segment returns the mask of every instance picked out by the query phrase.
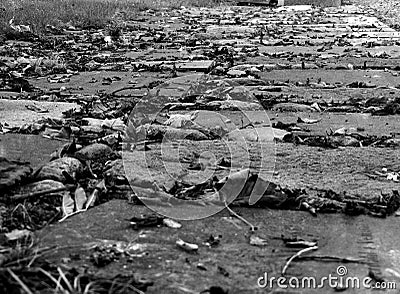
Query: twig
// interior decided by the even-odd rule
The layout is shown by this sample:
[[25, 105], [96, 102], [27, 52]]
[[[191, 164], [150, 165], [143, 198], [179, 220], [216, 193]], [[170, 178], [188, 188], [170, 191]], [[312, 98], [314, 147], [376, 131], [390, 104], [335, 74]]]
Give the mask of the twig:
[[[120, 88], [115, 90], [110, 93], [110, 96], [116, 96], [117, 93], [125, 90], [139, 90], [143, 88], [144, 87], [139, 87], [136, 85], [134, 86], [128, 86]], [[137, 97], [141, 97], [144, 95], [129, 95], [132, 96]]]
[[295, 258], [299, 257], [304, 253], [315, 250], [319, 249], [318, 248], [318, 246], [315, 246], [307, 248], [301, 250], [294, 255], [287, 261], [282, 270], [282, 276], [284, 276], [290, 264]]
[[[139, 294], [145, 294], [145, 293], [138, 289], [132, 285], [131, 285], [135, 280], [135, 278], [133, 278], [129, 280], [128, 283], [124, 284], [121, 290], [120, 291], [121, 293], [125, 293], [129, 291], [125, 291], [128, 289], [132, 290]], [[115, 283], [118, 284], [118, 283], [119, 282]], [[114, 285], [114, 280], [113, 283]]]
[[23, 213], [24, 220], [26, 216], [31, 224], [32, 222], [32, 220], [29, 214], [29, 213], [26, 208], [23, 204], [20, 203], [17, 205], [16, 206], [11, 213], [11, 216], [15, 215], [14, 214], [17, 210], [17, 209], [21, 207], [21, 209], [22, 209], [24, 213], [24, 215]]
[[71, 294], [72, 292], [73, 294], [74, 290], [68, 279], [66, 278], [65, 274], [60, 267], [57, 267], [57, 271], [59, 272], [60, 276], [60, 278], [62, 278], [70, 291]]
[[24, 194], [17, 194], [9, 198], [13, 201], [18, 201], [33, 197], [37, 197], [49, 194], [60, 192], [61, 192], [69, 189], [73, 187], [69, 185], [64, 186], [66, 187], [55, 188], [42, 191], [35, 192]]
[[62, 211], [58, 211], [53, 217], [48, 220], [45, 226], [45, 227], [50, 224], [57, 218], [58, 218], [61, 212]]
[[349, 258], [345, 258], [334, 256], [302, 256], [297, 258], [299, 259], [297, 260], [317, 260], [329, 262], [330, 261], [334, 262], [349, 263], [356, 263], [363, 264], [368, 263], [363, 260], [364, 259]]
[[236, 213], [231, 209], [228, 206], [226, 200], [224, 200], [224, 203], [227, 210], [234, 216], [245, 223], [246, 224], [250, 226], [250, 230], [252, 231], [256, 231], [256, 227], [244, 218]]
[[63, 288], [60, 283], [61, 281], [60, 279], [56, 280], [53, 276], [52, 274], [47, 271], [43, 270], [42, 268], [38, 268], [38, 271], [44, 274], [45, 275], [51, 280], [55, 283], [56, 287], [54, 292], [56, 293], [58, 290], [59, 289], [63, 289]]
[[27, 286], [13, 271], [9, 269], [7, 269], [8, 273], [14, 278], [23, 289], [26, 293], [30, 294], [34, 294], [33, 293]]
[[31, 267], [31, 266], [38, 257], [39, 255], [37, 251], [35, 251], [34, 254], [33, 258], [31, 260], [26, 267], [29, 267], [27, 268]]
[[60, 223], [64, 221], [70, 217], [78, 214], [87, 210], [78, 210], [76, 211], [75, 211], [67, 215], [66, 215], [57, 221]]

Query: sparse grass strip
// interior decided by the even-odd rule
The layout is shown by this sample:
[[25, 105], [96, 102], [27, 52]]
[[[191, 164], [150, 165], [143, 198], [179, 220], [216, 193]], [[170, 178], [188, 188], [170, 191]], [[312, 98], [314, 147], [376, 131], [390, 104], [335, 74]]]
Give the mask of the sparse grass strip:
[[169, 0], [67, 0], [4, 0], [3, 4], [0, 4], [0, 34], [13, 34], [12, 30], [9, 25], [9, 21], [13, 19], [16, 25], [20, 24], [29, 26], [33, 33], [45, 33], [47, 25], [52, 25], [56, 26], [63, 25], [69, 25], [86, 27], [103, 28], [113, 21], [132, 19], [136, 17], [138, 12], [148, 10], [174, 9], [183, 6], [187, 7], [218, 6], [224, 3], [224, 0], [179, 0], [175, 1]]

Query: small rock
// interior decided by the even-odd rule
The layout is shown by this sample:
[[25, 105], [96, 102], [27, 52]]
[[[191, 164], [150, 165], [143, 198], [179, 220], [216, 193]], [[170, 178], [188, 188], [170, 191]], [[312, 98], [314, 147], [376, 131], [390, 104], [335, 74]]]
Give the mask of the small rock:
[[227, 73], [227, 75], [234, 77], [244, 77], [248, 74], [244, 71], [240, 70], [229, 70]]
[[87, 160], [100, 160], [98, 159], [107, 160], [113, 154], [113, 150], [107, 145], [99, 143], [96, 143], [89, 145], [76, 152], [74, 156], [79, 159], [84, 161]]
[[207, 270], [206, 266], [202, 263], [198, 263], [196, 267], [201, 270], [206, 271], [207, 271]]
[[165, 225], [170, 228], [178, 229], [182, 227], [183, 226], [179, 223], [171, 219], [166, 218], [164, 219], [163, 220], [164, 225]]
[[268, 244], [267, 240], [266, 240], [254, 235], [251, 235], [250, 238], [250, 245], [257, 246], [267, 246]]
[[40, 170], [36, 176], [36, 180], [43, 180], [48, 179], [56, 181], [65, 183], [68, 179], [64, 176], [63, 172], [65, 172], [75, 179], [77, 175], [81, 174], [83, 171], [83, 165], [78, 159], [70, 157], [63, 157], [50, 162], [43, 166]]
[[258, 68], [254, 67], [251, 67], [249, 70], [249, 71], [251, 74], [255, 74], [261, 72]]
[[180, 248], [186, 251], [191, 252], [195, 252], [197, 251], [199, 247], [198, 245], [186, 242], [180, 239], [176, 241], [176, 245]]
[[157, 216], [159, 215], [155, 215], [151, 214], [153, 215], [142, 215], [138, 217], [133, 217], [130, 219], [129, 220], [132, 227], [133, 228], [137, 230], [138, 229], [145, 227], [155, 227], [161, 225], [163, 222], [163, 217]]

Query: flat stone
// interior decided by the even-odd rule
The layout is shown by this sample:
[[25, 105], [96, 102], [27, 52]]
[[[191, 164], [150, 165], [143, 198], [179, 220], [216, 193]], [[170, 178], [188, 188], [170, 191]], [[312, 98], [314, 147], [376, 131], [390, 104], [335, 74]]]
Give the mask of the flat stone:
[[[29, 100], [16, 100], [0, 99], [0, 123], [4, 124], [8, 124], [9, 127], [19, 127], [25, 124], [30, 124], [36, 122], [41, 119], [46, 118], [63, 118], [63, 112], [73, 108], [78, 109], [81, 107], [76, 103], [58, 102], [45, 102]], [[27, 106], [35, 106], [41, 109], [49, 111], [44, 113], [39, 113], [28, 109]]]
[[25, 162], [29, 162], [31, 167], [34, 169], [48, 162], [51, 158], [51, 154], [58, 149], [62, 147], [65, 142], [57, 140], [53, 140], [43, 137], [39, 135], [35, 135], [15, 134], [8, 133], [0, 136], [0, 157], [4, 157], [10, 160], [15, 160]]

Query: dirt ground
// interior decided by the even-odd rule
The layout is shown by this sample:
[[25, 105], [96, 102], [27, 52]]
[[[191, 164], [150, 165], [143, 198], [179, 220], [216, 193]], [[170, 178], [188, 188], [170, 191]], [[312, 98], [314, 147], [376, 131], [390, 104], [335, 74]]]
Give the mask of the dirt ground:
[[[183, 222], [183, 227], [179, 230], [163, 227], [134, 231], [126, 220], [150, 211], [143, 207], [133, 207], [120, 200], [114, 200], [88, 212], [88, 215], [80, 215], [60, 225], [51, 226], [40, 234], [45, 245], [56, 244], [64, 248], [49, 258], [56, 263], [60, 258], [69, 257], [71, 253], [81, 255], [81, 260], [72, 260], [66, 265], [73, 267], [89, 263], [89, 270], [111, 275], [123, 272], [139, 272], [147, 278], [153, 278], [155, 282], [154, 286], [148, 288], [148, 293], [198, 293], [212, 286], [220, 286], [234, 293], [336, 293], [327, 285], [321, 289], [296, 289], [284, 290], [277, 287], [261, 289], [257, 285], [257, 279], [266, 272], [271, 276], [280, 276], [280, 272], [288, 257], [296, 253], [299, 249], [284, 247], [281, 236], [290, 237], [295, 236], [309, 240], [318, 240], [319, 250], [311, 255], [325, 255], [347, 257], [364, 260], [365, 264], [306, 260], [294, 262], [287, 272], [288, 276], [302, 277], [309, 276], [319, 278], [335, 273], [338, 266], [343, 265], [347, 267], [349, 275], [362, 278], [366, 277], [370, 268], [382, 270], [382, 275], [389, 275], [391, 269], [396, 269], [399, 257], [395, 238], [385, 233], [382, 228], [396, 231], [397, 222], [367, 217], [352, 217], [333, 214], [322, 215], [315, 218], [304, 212], [285, 211], [265, 209], [236, 209], [259, 229], [253, 234], [267, 240], [267, 245], [261, 247], [249, 245], [250, 232], [247, 226], [231, 216], [225, 211], [204, 220]], [[118, 243], [132, 248], [133, 260], [121, 259], [108, 265], [100, 270], [88, 262], [87, 247], [96, 246], [105, 242], [111, 244]], [[200, 245], [198, 253], [183, 252], [174, 242], [180, 238]], [[222, 235], [220, 244], [211, 248], [203, 244], [211, 235], [215, 236]], [[358, 289], [347, 289], [346, 293], [375, 293], [376, 290]], [[397, 278], [391, 277], [390, 279], [399, 282]], [[386, 291], [391, 294], [397, 291]], [[100, 223], [108, 225], [100, 227]]]
[[[9, 160], [0, 162], [0, 183], [4, 189], [1, 205], [2, 246], [7, 249], [7, 233], [29, 229], [37, 239], [39, 248], [56, 248], [44, 257], [48, 263], [69, 273], [83, 273], [113, 280], [114, 276], [130, 277], [135, 273], [152, 282], [148, 287], [123, 289], [119, 293], [207, 293], [292, 293], [375, 293], [376, 289], [325, 285], [320, 289], [261, 287], [256, 282], [266, 271], [270, 277], [315, 277], [340, 276], [338, 267], [346, 267], [345, 277], [370, 278], [375, 287], [384, 281], [388, 287], [400, 286], [400, 253], [398, 243], [399, 151], [400, 78], [399, 73], [400, 33], [391, 18], [387, 22], [381, 8], [356, 0], [354, 4], [335, 7], [290, 6], [271, 8], [255, 6], [224, 6], [213, 8], [184, 8], [168, 11], [143, 11], [137, 19], [124, 22], [119, 36], [110, 36], [110, 30], [68, 27], [50, 30], [45, 39], [23, 36], [0, 44], [0, 157]], [[249, 206], [247, 201], [232, 202], [231, 208], [256, 227], [257, 231], [223, 207], [210, 217], [199, 219], [190, 211], [192, 221], [177, 220], [182, 228], [170, 228], [162, 220], [145, 218], [154, 213], [140, 202], [142, 195], [168, 195], [167, 209], [174, 197], [205, 199], [214, 195], [219, 183], [226, 177], [247, 168], [268, 182], [258, 206]], [[138, 139], [149, 118], [156, 113], [158, 122], [143, 141]], [[175, 244], [179, 239], [199, 246], [196, 251]], [[28, 274], [21, 279], [31, 287], [42, 290]], [[130, 221], [143, 216], [146, 224], [135, 229]], [[0, 258], [0, 274], [11, 282], [11, 277]], [[47, 165], [64, 158], [74, 158], [56, 168]], [[83, 211], [76, 213], [82, 189], [84, 197]], [[289, 259], [303, 249], [317, 247], [305, 252], [285, 266]], [[190, 126], [176, 126], [180, 114]], [[244, 185], [228, 191], [233, 194], [241, 192]], [[399, 289], [379, 289], [383, 292], [398, 293]], [[231, 159], [229, 165], [220, 164], [221, 159]], [[17, 274], [30, 267], [13, 268]], [[42, 179], [55, 181], [43, 187]], [[148, 192], [155, 185], [163, 191]], [[301, 242], [291, 246], [287, 239]], [[31, 164], [12, 163], [13, 159]], [[221, 130], [229, 134], [214, 135]]]

